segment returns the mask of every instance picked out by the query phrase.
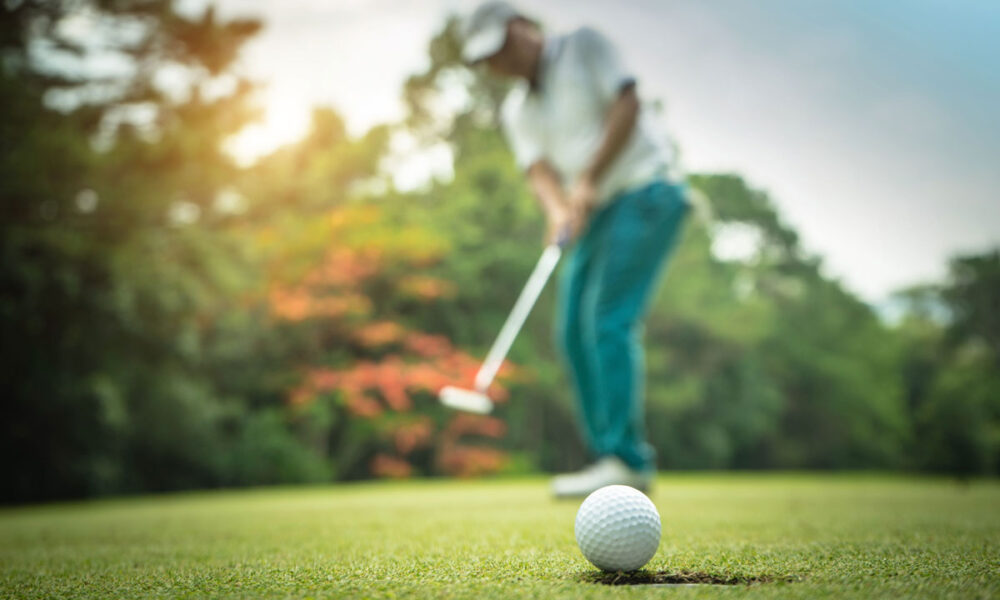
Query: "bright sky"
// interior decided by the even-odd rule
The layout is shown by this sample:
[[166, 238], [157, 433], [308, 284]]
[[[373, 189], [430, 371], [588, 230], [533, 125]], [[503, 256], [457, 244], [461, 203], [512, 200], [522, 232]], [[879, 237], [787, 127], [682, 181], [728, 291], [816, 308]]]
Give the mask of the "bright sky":
[[[948, 256], [956, 252], [981, 250], [1000, 243], [1000, 6], [995, 0], [757, 0], [622, 0], [548, 0], [516, 4], [557, 33], [584, 24], [595, 26], [615, 41], [637, 74], [643, 96], [664, 100], [666, 125], [679, 141], [687, 169], [694, 171], [736, 171], [771, 194], [786, 219], [801, 233], [806, 248], [823, 256], [828, 272], [870, 301], [879, 303], [893, 288], [943, 277]], [[248, 46], [243, 61], [246, 71], [269, 83], [267, 123], [243, 140], [246, 148], [263, 148], [303, 133], [311, 104], [333, 105], [344, 114], [353, 133], [402, 116], [401, 87], [406, 76], [425, 67], [427, 42], [450, 11], [467, 11], [477, 2], [466, 0], [222, 0], [224, 14], [256, 14], [265, 20], [266, 30]]]

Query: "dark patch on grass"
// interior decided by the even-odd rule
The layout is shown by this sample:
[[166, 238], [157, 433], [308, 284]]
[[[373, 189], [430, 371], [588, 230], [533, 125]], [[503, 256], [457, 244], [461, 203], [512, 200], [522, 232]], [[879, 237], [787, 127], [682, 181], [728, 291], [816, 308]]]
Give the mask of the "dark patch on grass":
[[782, 582], [791, 582], [796, 580], [792, 577], [722, 575], [686, 571], [674, 572], [663, 571], [653, 572], [644, 570], [630, 573], [620, 572], [598, 572], [588, 571], [582, 576], [585, 581], [607, 585], [748, 585]]

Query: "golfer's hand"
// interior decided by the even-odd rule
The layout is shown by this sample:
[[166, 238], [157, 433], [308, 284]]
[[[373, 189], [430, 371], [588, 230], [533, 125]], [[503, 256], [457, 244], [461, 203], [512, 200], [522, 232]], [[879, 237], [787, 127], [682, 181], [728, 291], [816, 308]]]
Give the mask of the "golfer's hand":
[[585, 175], [577, 179], [573, 186], [568, 197], [568, 202], [570, 209], [570, 228], [571, 236], [574, 240], [585, 228], [597, 205], [597, 185], [591, 177]]
[[548, 211], [548, 223], [544, 243], [548, 245], [554, 244], [559, 242], [561, 237], [566, 235], [570, 232], [571, 222], [571, 214], [569, 210], [562, 208], [555, 208]]

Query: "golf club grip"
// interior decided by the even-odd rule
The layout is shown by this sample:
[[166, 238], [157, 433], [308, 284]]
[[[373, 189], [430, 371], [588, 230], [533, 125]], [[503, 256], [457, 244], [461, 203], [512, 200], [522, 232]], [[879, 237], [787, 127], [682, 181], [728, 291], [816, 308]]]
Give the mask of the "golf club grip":
[[494, 343], [476, 377], [475, 388], [484, 393], [491, 383], [518, 333], [559, 260], [561, 255], [561, 250], [558, 244], [552, 244], [546, 247]]

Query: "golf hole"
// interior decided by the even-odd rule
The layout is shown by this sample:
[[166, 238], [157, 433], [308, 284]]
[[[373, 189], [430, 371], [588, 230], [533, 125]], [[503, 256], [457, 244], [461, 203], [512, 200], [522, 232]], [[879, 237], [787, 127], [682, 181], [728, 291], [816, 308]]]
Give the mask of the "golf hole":
[[613, 573], [601, 572], [597, 573], [590, 571], [583, 575], [584, 580], [594, 583], [606, 585], [638, 585], [671, 586], [716, 585], [750, 585], [781, 582], [791, 582], [795, 578], [787, 577], [722, 575], [715, 575], [696, 572], [640, 571], [632, 573], [617, 572]]

